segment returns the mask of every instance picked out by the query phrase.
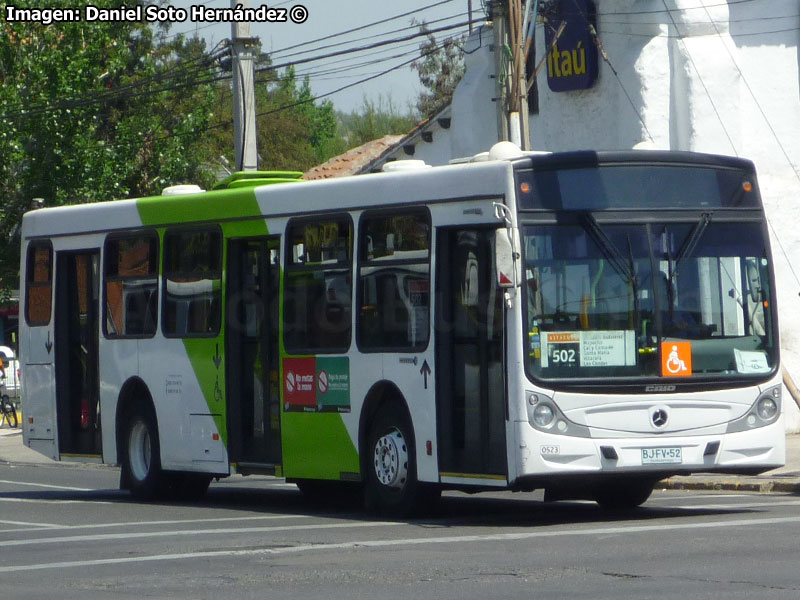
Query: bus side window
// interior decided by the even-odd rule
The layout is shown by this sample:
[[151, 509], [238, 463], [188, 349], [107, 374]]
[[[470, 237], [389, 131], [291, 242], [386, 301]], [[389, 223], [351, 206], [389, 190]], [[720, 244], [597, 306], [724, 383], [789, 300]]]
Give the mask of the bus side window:
[[418, 350], [428, 345], [430, 314], [430, 253], [431, 231], [430, 219], [427, 212], [416, 209], [407, 214], [367, 213], [361, 219], [360, 236], [357, 333], [359, 347], [365, 350], [383, 351], [387, 350], [406, 351]]
[[52, 310], [53, 249], [50, 242], [34, 242], [29, 245], [27, 254], [26, 277], [26, 308], [25, 313], [28, 326], [45, 326], [50, 323]]
[[295, 353], [333, 353], [346, 351], [350, 345], [352, 326], [352, 248], [353, 226], [349, 217], [336, 216], [323, 219], [293, 221], [289, 226], [287, 246], [290, 250], [285, 271], [284, 300], [284, 342], [288, 351]]
[[181, 337], [212, 336], [219, 332], [221, 320], [221, 263], [222, 255], [221, 232], [217, 229], [187, 230], [167, 230], [164, 240], [164, 303], [162, 325], [164, 335]]
[[153, 336], [156, 331], [157, 300], [158, 296], [157, 275], [158, 235], [154, 232], [141, 232], [132, 236], [112, 237], [106, 241], [104, 255], [104, 306], [105, 312], [104, 329], [106, 337]]

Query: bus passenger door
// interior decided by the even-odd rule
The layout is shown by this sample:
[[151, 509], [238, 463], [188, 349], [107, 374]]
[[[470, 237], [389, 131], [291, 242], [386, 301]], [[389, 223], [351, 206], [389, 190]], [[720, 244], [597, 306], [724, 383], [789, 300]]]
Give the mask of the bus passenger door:
[[55, 333], [56, 405], [58, 428], [59, 450], [61, 454], [71, 454], [97, 456], [102, 455], [100, 422], [99, 383], [99, 248], [82, 251], [61, 251], [56, 254]]
[[255, 465], [277, 465], [281, 463], [278, 326], [279, 326], [280, 241], [279, 237], [231, 240], [228, 246], [226, 321], [227, 408], [229, 451], [231, 461], [246, 468], [248, 463]]
[[436, 334], [437, 411], [439, 450], [439, 467], [442, 474], [468, 477], [472, 475], [507, 476], [507, 466], [505, 436], [506, 406], [503, 366], [503, 319], [502, 292], [495, 286], [493, 253], [494, 229], [439, 229], [437, 237]]

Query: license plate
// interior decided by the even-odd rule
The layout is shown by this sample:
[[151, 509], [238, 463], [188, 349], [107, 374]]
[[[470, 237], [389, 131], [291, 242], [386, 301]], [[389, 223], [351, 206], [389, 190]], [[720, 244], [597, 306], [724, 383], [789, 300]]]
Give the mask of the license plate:
[[682, 464], [682, 447], [657, 447], [655, 448], [641, 448], [642, 464]]

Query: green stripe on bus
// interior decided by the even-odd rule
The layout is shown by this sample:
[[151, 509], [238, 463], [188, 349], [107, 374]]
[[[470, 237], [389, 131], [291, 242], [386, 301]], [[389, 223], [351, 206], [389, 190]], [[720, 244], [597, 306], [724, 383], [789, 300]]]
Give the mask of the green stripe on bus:
[[141, 198], [137, 200], [137, 208], [144, 225], [177, 224], [185, 224], [189, 222], [216, 221], [259, 216], [260, 210], [252, 187], [240, 189], [214, 191], [195, 194]]
[[299, 478], [340, 480], [340, 472], [360, 473], [358, 453], [344, 425], [341, 415], [334, 413], [291, 413], [283, 412], [282, 431], [284, 476], [292, 478]]

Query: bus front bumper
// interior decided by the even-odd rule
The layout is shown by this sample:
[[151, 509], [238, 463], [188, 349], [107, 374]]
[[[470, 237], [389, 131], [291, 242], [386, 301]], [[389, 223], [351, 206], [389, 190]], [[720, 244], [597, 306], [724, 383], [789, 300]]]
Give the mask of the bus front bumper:
[[563, 478], [592, 478], [610, 476], [644, 476], [656, 480], [672, 475], [698, 473], [757, 474], [785, 465], [785, 435], [783, 416], [771, 425], [741, 432], [722, 434], [587, 438], [550, 434], [535, 430], [526, 422], [517, 422], [517, 439], [519, 443], [516, 474], [511, 484], [536, 484], [532, 487], [543, 487], [540, 483]]

